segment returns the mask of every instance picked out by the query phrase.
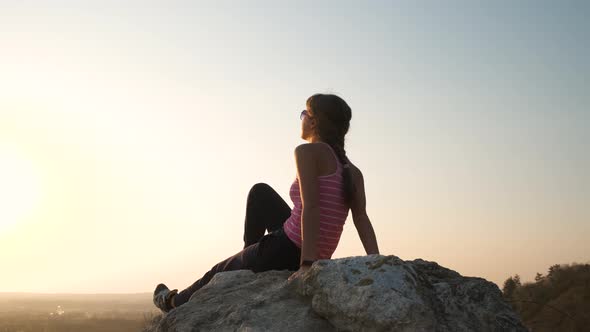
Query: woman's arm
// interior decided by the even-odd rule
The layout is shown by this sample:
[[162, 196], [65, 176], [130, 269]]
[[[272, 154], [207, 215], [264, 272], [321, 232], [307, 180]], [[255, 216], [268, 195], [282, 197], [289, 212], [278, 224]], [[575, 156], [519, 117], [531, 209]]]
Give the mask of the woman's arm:
[[301, 144], [295, 150], [295, 156], [300, 189], [301, 200], [302, 204], [301, 227], [301, 237], [302, 241], [301, 254], [301, 262], [308, 260], [316, 260], [318, 256], [319, 221], [320, 217], [319, 200], [319, 187], [317, 163], [317, 154], [316, 147], [312, 144]]
[[354, 174], [354, 178], [356, 190], [354, 198], [351, 207], [353, 221], [362, 243], [367, 254], [379, 254], [379, 250], [376, 237], [372, 225], [366, 212], [366, 200], [364, 184], [364, 179], [362, 173], [357, 167], [352, 168]]
[[374, 254], [379, 254], [379, 250], [375, 234], [371, 223], [367, 215], [361, 217], [353, 218], [354, 224], [356, 228], [367, 255]]

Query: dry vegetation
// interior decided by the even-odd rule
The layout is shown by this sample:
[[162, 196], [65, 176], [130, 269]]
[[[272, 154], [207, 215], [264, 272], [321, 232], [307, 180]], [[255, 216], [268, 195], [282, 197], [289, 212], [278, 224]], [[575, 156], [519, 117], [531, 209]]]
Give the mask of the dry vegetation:
[[504, 297], [511, 303], [513, 307], [520, 315], [525, 325], [532, 331], [538, 332], [543, 331], [588, 331], [590, 326], [590, 264], [574, 264], [568, 265], [554, 265], [549, 268], [547, 275], [537, 274], [535, 281], [522, 284], [518, 275], [509, 278], [504, 282], [503, 291]]

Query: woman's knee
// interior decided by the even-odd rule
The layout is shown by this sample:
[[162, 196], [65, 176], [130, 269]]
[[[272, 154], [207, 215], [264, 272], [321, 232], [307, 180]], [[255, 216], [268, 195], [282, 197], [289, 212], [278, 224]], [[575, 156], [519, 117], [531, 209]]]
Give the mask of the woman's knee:
[[255, 183], [250, 190], [250, 194], [255, 193], [265, 193], [272, 192], [273, 190], [268, 184], [264, 183]]

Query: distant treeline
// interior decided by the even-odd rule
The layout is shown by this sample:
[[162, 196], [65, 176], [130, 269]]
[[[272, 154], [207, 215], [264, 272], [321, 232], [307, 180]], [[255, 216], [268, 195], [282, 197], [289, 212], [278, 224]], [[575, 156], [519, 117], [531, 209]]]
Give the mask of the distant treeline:
[[574, 263], [569, 265], [563, 265], [557, 264], [550, 267], [546, 275], [537, 272], [534, 282], [521, 283], [519, 274], [509, 277], [504, 283], [502, 291], [505, 298], [520, 315], [523, 322], [531, 331], [590, 331], [590, 264], [582, 264]]

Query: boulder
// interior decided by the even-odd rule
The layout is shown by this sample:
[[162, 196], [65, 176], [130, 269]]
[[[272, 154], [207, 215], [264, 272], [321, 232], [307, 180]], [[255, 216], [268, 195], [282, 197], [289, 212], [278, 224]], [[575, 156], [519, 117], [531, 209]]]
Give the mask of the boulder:
[[292, 271], [270, 271], [256, 274], [247, 270], [225, 272], [216, 274], [206, 286], [194, 293], [189, 301], [166, 314], [145, 329], [146, 332], [232, 331], [469, 331], [527, 331], [514, 311], [503, 299], [501, 292], [495, 284], [484, 279], [475, 277], [465, 277], [436, 263], [422, 260], [405, 261], [395, 256], [370, 255], [317, 261], [308, 272], [292, 282], [286, 282]]

